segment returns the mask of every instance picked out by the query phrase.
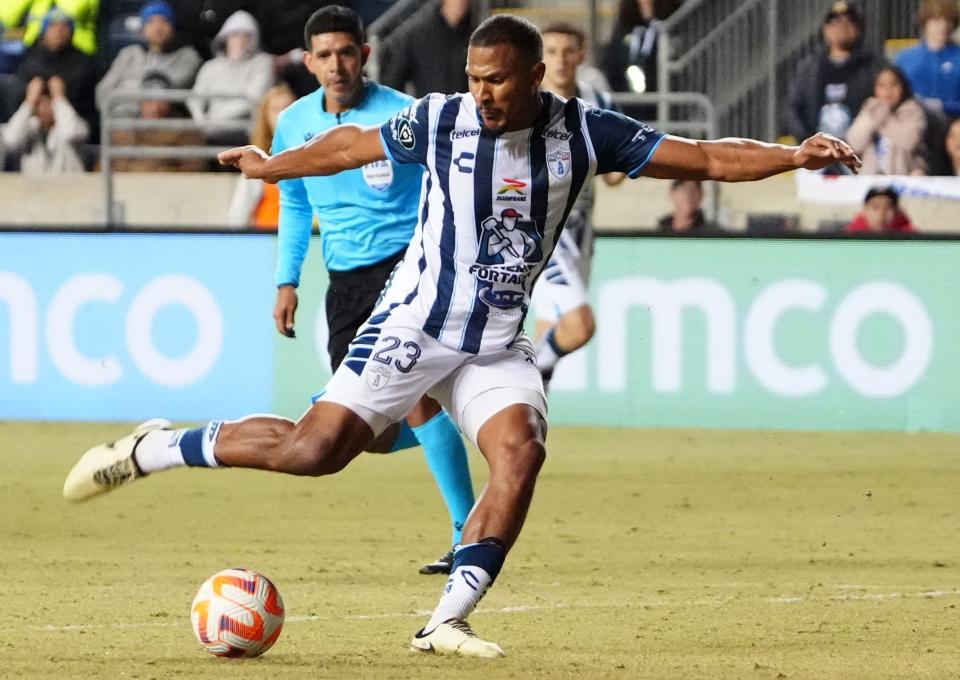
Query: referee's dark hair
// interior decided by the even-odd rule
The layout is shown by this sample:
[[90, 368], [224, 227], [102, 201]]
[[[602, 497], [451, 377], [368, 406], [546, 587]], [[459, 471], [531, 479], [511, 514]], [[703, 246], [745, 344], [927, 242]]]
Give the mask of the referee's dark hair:
[[469, 42], [470, 46], [479, 47], [490, 47], [502, 44], [507, 44], [511, 46], [531, 64], [535, 64], [543, 60], [543, 44], [541, 34], [535, 25], [528, 20], [520, 17], [505, 14], [492, 16], [482, 22], [472, 34]]
[[317, 10], [310, 16], [305, 25], [304, 32], [304, 38], [305, 46], [308, 51], [312, 49], [312, 36], [327, 33], [341, 32], [350, 34], [359, 47], [365, 43], [365, 30], [362, 19], [352, 10], [346, 7], [338, 5], [330, 5]]

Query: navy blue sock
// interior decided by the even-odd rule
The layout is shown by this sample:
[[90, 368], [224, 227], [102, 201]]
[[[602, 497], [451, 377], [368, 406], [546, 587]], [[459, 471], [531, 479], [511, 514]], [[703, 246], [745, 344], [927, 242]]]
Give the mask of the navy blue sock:
[[202, 467], [215, 467], [220, 465], [214, 456], [213, 449], [221, 426], [223, 421], [211, 421], [204, 426], [185, 430], [179, 439], [179, 447], [186, 465]]

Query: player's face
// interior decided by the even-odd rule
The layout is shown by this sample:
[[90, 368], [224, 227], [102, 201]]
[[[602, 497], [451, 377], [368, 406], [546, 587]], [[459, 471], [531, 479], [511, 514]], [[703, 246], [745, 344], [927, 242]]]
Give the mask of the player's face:
[[562, 33], [545, 33], [543, 37], [544, 48], [545, 80], [549, 83], [559, 87], [566, 88], [571, 87], [575, 82], [578, 66], [583, 63], [585, 56], [585, 51], [576, 36]]
[[359, 45], [349, 33], [340, 32], [318, 34], [311, 36], [311, 50], [304, 55], [304, 61], [307, 68], [318, 80], [325, 90], [328, 101], [332, 99], [342, 105], [349, 105], [362, 86], [362, 70], [369, 52], [369, 45]]
[[531, 64], [510, 45], [499, 44], [487, 47], [473, 46], [469, 48], [466, 69], [470, 91], [476, 101], [484, 126], [495, 133], [523, 129], [532, 125], [540, 106], [539, 87], [544, 75], [544, 63]]

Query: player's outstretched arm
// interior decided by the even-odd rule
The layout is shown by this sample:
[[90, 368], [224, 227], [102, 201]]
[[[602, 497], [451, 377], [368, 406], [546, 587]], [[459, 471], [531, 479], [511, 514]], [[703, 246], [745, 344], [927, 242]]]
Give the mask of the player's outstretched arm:
[[755, 140], [731, 138], [712, 141], [700, 141], [668, 136], [658, 147], [642, 174], [651, 177], [668, 179], [717, 180], [731, 182], [757, 180], [795, 169], [819, 170], [839, 161], [856, 173], [862, 163], [848, 144], [828, 134], [818, 133], [797, 146], [790, 146], [760, 142]]
[[380, 135], [379, 127], [362, 127], [348, 124], [335, 127], [303, 144], [272, 156], [253, 145], [233, 148], [218, 154], [220, 164], [237, 167], [249, 178], [263, 180], [269, 183], [275, 183], [280, 180], [319, 175], [332, 175], [348, 169], [358, 168], [375, 161], [387, 159]]

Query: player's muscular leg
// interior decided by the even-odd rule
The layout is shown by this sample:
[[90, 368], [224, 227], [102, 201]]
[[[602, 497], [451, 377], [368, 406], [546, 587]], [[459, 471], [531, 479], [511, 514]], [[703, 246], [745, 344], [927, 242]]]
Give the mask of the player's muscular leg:
[[560, 319], [554, 330], [556, 343], [567, 353], [575, 351], [584, 345], [593, 337], [595, 330], [595, 320], [591, 308], [587, 305], [581, 305], [564, 314]]
[[440, 404], [434, 399], [425, 394], [412, 409], [406, 418], [407, 423], [412, 427], [418, 427], [424, 424], [430, 420], [442, 410]]
[[292, 474], [316, 476], [335, 473], [342, 469], [372, 442], [373, 434], [367, 423], [351, 410], [339, 404], [321, 401], [316, 403], [296, 424], [285, 419], [266, 416], [249, 418], [238, 422], [226, 423], [221, 427], [215, 450], [215, 457], [222, 463], [230, 466], [263, 469]]
[[532, 498], [537, 476], [545, 458], [545, 439], [546, 425], [539, 413], [528, 405], [516, 404], [506, 408], [487, 420], [478, 433], [478, 444], [490, 467], [489, 480], [471, 514], [463, 533], [463, 543], [471, 543], [486, 537], [495, 537], [503, 541], [508, 549], [513, 545], [522, 527]]
[[[429, 421], [442, 410], [438, 402], [425, 394], [405, 418], [410, 427], [418, 427]], [[366, 450], [371, 453], [387, 453], [391, 452], [399, 430], [399, 425], [391, 425], [368, 446]]]

